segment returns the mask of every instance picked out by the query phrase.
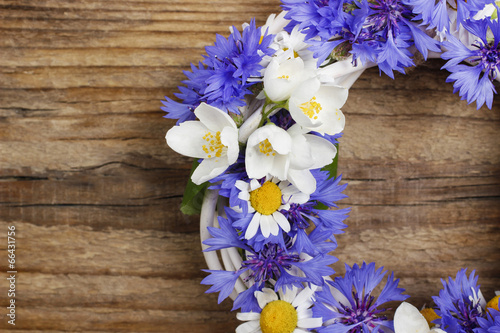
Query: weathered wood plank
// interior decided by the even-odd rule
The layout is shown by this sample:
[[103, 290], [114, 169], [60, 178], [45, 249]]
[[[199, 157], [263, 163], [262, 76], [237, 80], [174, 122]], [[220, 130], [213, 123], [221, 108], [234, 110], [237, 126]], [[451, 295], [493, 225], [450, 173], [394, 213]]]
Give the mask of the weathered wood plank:
[[17, 328], [22, 330], [39, 331], [94, 332], [98, 331], [107, 332], [161, 332], [178, 333], [205, 332], [209, 333], [234, 332], [237, 325], [234, 314], [227, 311], [171, 311], [136, 309], [99, 308], [89, 307], [68, 308], [62, 307], [55, 308], [47, 307], [40, 307], [36, 308], [19, 309], [19, 318], [23, 318], [16, 326], [16, 330], [8, 330], [4, 323], [0, 323], [0, 328], [4, 329], [9, 332], [18, 332]]
[[[165, 147], [164, 134], [176, 121], [164, 119], [160, 99], [174, 94], [191, 62], [201, 61], [205, 46], [213, 43], [215, 32], [227, 36], [230, 24], [239, 27], [256, 15], [258, 24], [264, 23], [268, 14], [279, 11], [279, 1], [248, 1], [150, 0], [106, 1], [4, 0], [0, 2], [0, 102], [0, 230], [11, 224], [18, 226], [19, 306], [17, 331], [150, 332], [234, 332], [237, 322], [228, 300], [217, 306], [217, 295], [204, 295], [206, 287], [199, 284], [205, 267], [200, 249], [197, 218], [183, 216], [178, 210], [192, 161]], [[352, 207], [346, 232], [338, 236], [337, 263], [333, 265], [338, 274], [344, 273], [343, 263], [374, 261], [394, 273], [418, 307], [440, 290], [440, 280], [465, 267], [476, 270], [486, 298], [500, 285], [500, 152], [499, 148], [500, 104], [498, 97], [491, 111], [461, 102], [450, 84], [444, 84], [447, 73], [438, 70], [444, 63], [436, 59], [392, 80], [370, 68], [354, 85], [344, 111], [348, 121], [340, 149], [340, 171], [348, 185], [341, 207]], [[6, 258], [5, 245], [0, 243], [0, 258]], [[6, 271], [6, 263], [0, 259], [0, 271]], [[0, 330], [11, 328], [2, 319]], [[5, 306], [5, 295], [0, 295], [0, 305]], [[7, 280], [0, 279], [1, 290]]]

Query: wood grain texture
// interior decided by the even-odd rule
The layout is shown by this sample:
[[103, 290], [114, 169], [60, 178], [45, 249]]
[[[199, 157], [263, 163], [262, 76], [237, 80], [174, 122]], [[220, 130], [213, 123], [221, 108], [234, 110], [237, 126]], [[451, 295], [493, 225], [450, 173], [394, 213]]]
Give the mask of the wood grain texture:
[[[178, 210], [192, 161], [171, 151], [164, 142], [164, 134], [175, 122], [162, 118], [160, 99], [173, 96], [191, 62], [201, 61], [204, 47], [213, 43], [216, 32], [228, 36], [228, 25], [240, 26], [254, 17], [262, 25], [269, 14], [279, 11], [279, 1], [252, 0], [248, 1], [150, 0], [107, 1], [99, 0], [63, 1], [0, 0], [0, 262], [0, 331], [35, 332], [232, 332], [238, 324], [228, 300], [217, 306], [217, 295], [205, 294], [200, 282], [204, 276], [197, 217], [185, 217]], [[332, 267], [341, 275], [345, 264], [371, 260], [395, 273], [417, 307], [430, 301], [440, 288], [440, 279], [456, 273], [462, 266], [477, 271], [484, 295], [490, 298], [500, 285], [500, 101], [496, 99], [492, 110], [476, 110], [452, 94], [453, 86], [444, 83], [447, 73], [438, 70], [444, 63], [435, 59], [391, 80], [370, 68], [351, 89], [349, 99], [343, 110], [348, 121], [340, 150], [340, 171], [348, 185], [341, 207], [352, 207], [346, 232], [338, 236], [337, 263]], [[8, 225], [16, 225], [18, 282], [16, 292], [17, 316], [15, 329], [7, 324], [6, 239]]]

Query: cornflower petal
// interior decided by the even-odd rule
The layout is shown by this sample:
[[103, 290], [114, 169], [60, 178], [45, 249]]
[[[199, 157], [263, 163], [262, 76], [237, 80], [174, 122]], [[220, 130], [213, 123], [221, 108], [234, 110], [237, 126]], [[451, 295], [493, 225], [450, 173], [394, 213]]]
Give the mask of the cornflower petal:
[[236, 271], [237, 272], [230, 271], [208, 270], [203, 270], [204, 272], [211, 273], [201, 281], [201, 284], [208, 285], [213, 285], [205, 293], [219, 292], [218, 301], [219, 304], [230, 295], [238, 278], [242, 274], [244, 270]]
[[438, 296], [432, 296], [437, 308], [436, 313], [442, 317], [436, 321], [444, 330], [451, 331], [462, 333], [469, 332], [479, 327], [478, 318], [484, 318], [484, 310], [482, 304], [484, 305], [484, 301], [480, 296], [479, 286], [477, 284], [478, 279], [474, 271], [467, 278], [466, 269], [462, 269], [457, 274], [454, 280], [449, 276], [448, 281], [442, 280], [443, 287], [440, 291]]
[[378, 332], [383, 331], [382, 327], [386, 327], [392, 330], [392, 322], [388, 320], [385, 316], [379, 314], [386, 310], [379, 307], [383, 302], [395, 300], [403, 300], [410, 296], [405, 295], [401, 295], [402, 289], [393, 287], [398, 284], [398, 280], [392, 281], [393, 277], [392, 273], [388, 278], [388, 281], [381, 293], [380, 303], [371, 293], [375, 286], [380, 282], [384, 275], [383, 268], [376, 270], [374, 263], [369, 264], [363, 263], [361, 267], [356, 264], [351, 267], [346, 265], [346, 273], [344, 277], [338, 277], [333, 281], [329, 283], [337, 296], [333, 297], [329, 289], [324, 288], [317, 293], [319, 302], [324, 306], [313, 307], [313, 311], [317, 315], [322, 315], [324, 319], [324, 323], [325, 327], [321, 328], [318, 332], [347, 332], [356, 327], [363, 327], [364, 332]]
[[211, 246], [203, 251], [213, 251], [222, 249], [226, 248], [235, 247], [240, 248], [246, 250], [251, 250], [246, 244], [241, 241], [239, 236], [235, 229], [232, 226], [230, 221], [218, 216], [219, 228], [213, 227], [208, 227], [208, 231], [212, 237], [205, 240], [203, 244]]

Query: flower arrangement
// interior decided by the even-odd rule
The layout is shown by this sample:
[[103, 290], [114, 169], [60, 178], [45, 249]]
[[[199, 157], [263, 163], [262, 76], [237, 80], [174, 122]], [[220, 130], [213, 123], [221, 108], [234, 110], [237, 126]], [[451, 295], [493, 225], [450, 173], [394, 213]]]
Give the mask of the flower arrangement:
[[[283, 13], [270, 16], [263, 27], [257, 27], [255, 21], [243, 25], [242, 32], [232, 26], [228, 39], [218, 35], [214, 46], [207, 46], [204, 60], [187, 72], [176, 101], [168, 97], [163, 101], [166, 118], [177, 119], [177, 125], [167, 132], [166, 141], [174, 151], [195, 159], [181, 208], [185, 214], [200, 214], [203, 249], [209, 269], [202, 284], [211, 286], [207, 292], [219, 292], [219, 302], [229, 297], [234, 300], [233, 310], [240, 310], [236, 317], [243, 321], [236, 332], [441, 332], [500, 332], [500, 315], [497, 296], [487, 303], [481, 294], [474, 271], [469, 276], [464, 268], [459, 271], [455, 279], [443, 280], [443, 290], [433, 298], [436, 307], [419, 310], [405, 301], [409, 296], [398, 286], [399, 280], [373, 263], [347, 266], [345, 276], [332, 279], [333, 269], [328, 266], [338, 260], [331, 254], [337, 247], [335, 235], [344, 232], [348, 209], [339, 209], [336, 203], [346, 197], [342, 192], [347, 186], [337, 174], [338, 142], [345, 125], [345, 117], [341, 110], [347, 99], [349, 89], [366, 68], [374, 66], [393, 79], [393, 71], [404, 73], [406, 68], [414, 66], [417, 53], [424, 58], [439, 57], [447, 61], [443, 68], [450, 72], [446, 82], [453, 82], [454, 92], [469, 103], [491, 108], [496, 91], [492, 81], [499, 79], [500, 63], [500, 24], [498, 18], [500, 2], [489, 0], [282, 0]], [[387, 303], [393, 301], [401, 302], [392, 320], [386, 315]], [[380, 292], [373, 291], [385, 278], [385, 283]]]

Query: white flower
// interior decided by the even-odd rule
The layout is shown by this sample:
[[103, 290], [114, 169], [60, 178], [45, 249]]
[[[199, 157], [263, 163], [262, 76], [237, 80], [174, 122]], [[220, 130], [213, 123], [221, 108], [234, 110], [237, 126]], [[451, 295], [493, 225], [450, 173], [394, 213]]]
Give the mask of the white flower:
[[293, 139], [292, 148], [293, 146], [291, 161], [286, 178], [301, 191], [308, 194], [312, 194], [316, 189], [316, 180], [309, 170], [321, 168], [331, 163], [337, 152], [336, 147], [329, 141], [316, 135], [310, 134], [306, 134], [307, 130], [303, 128], [299, 125], [295, 123], [287, 132]]
[[332, 162], [336, 154], [336, 147], [328, 141], [315, 135], [309, 134], [297, 124], [294, 125], [287, 131], [273, 124], [269, 124], [255, 130], [249, 137], [247, 143], [245, 160], [247, 175], [251, 178], [259, 179], [270, 175], [276, 177], [281, 180], [288, 180], [293, 184], [302, 192], [309, 194], [313, 193], [316, 188], [316, 181], [309, 170], [320, 168]]
[[348, 94], [348, 89], [338, 86], [328, 86], [324, 85], [318, 88], [312, 85], [309, 85], [300, 90], [294, 91], [289, 101], [289, 110], [293, 119], [304, 128], [317, 132], [324, 135], [325, 133], [331, 135], [339, 133], [343, 131], [345, 124], [345, 118], [340, 108], [345, 104]]
[[[476, 13], [473, 18], [475, 20], [479, 20], [489, 17], [491, 20], [498, 19], [498, 16], [495, 4], [491, 3], [490, 4], [486, 4], [484, 8]], [[496, 1], [496, 5], [498, 6], [500, 5], [500, 1]]]
[[262, 35], [263, 34], [267, 31], [268, 34], [276, 34], [283, 30], [284, 28], [290, 21], [284, 18], [287, 13], [286, 11], [282, 11], [279, 15], [276, 16], [276, 14], [272, 14], [267, 18], [266, 23], [262, 26], [261, 31]]
[[251, 178], [259, 179], [265, 177], [269, 174], [273, 175], [281, 180], [285, 180], [288, 170], [290, 162], [290, 154], [292, 150], [292, 139], [288, 133], [283, 129], [273, 124], [270, 124], [259, 128], [252, 133], [247, 140], [246, 155], [245, 160], [247, 175]]
[[310, 329], [322, 326], [322, 318], [314, 318], [311, 307], [314, 303], [313, 290], [307, 287], [302, 290], [297, 294], [298, 289], [294, 286], [293, 289], [289, 289], [284, 293], [280, 290], [277, 295], [272, 289], [266, 288], [261, 291], [257, 291], [254, 293], [260, 308], [262, 309], [261, 313], [248, 312], [238, 313], [237, 318], [245, 322], [237, 327], [236, 333], [284, 332], [301, 333], [306, 333]]
[[186, 121], [172, 128], [167, 132], [166, 137], [167, 144], [175, 151], [183, 155], [195, 158], [202, 158], [203, 160], [193, 173], [191, 178], [194, 183], [198, 185], [211, 179], [223, 173], [227, 168], [237, 160], [239, 151], [237, 126], [230, 116], [221, 110], [203, 103], [198, 106], [194, 112], [199, 121]]
[[286, 31], [282, 31], [276, 34], [274, 41], [271, 47], [276, 49], [274, 56], [281, 62], [285, 60], [299, 57], [303, 60], [305, 68], [308, 70], [315, 71], [317, 66], [317, 59], [314, 59], [313, 52], [309, 50], [310, 45], [304, 42], [305, 38], [305, 34], [301, 33], [297, 24], [289, 35]]
[[263, 84], [264, 82], [264, 90], [268, 98], [274, 102], [285, 101], [289, 99], [292, 92], [304, 83], [313, 84], [317, 81], [319, 85], [319, 81], [315, 76], [315, 71], [305, 67], [304, 62], [300, 57], [296, 58], [291, 58], [281, 61], [277, 58], [273, 58], [267, 67], [264, 73]]
[[394, 325], [395, 333], [447, 333], [439, 328], [430, 329], [428, 323], [424, 317], [416, 307], [404, 301], [397, 309], [394, 316]]
[[306, 203], [309, 199], [309, 195], [301, 192], [287, 181], [278, 181], [280, 179], [267, 177], [265, 182], [261, 185], [255, 178], [248, 183], [240, 180], [236, 181], [235, 186], [241, 191], [237, 197], [248, 202], [248, 212], [254, 214], [244, 235], [245, 239], [250, 239], [255, 236], [260, 227], [262, 235], [267, 238], [270, 234], [277, 236], [280, 228], [285, 232], [290, 232], [290, 224], [288, 220], [280, 211], [289, 209], [291, 204], [301, 204]]

